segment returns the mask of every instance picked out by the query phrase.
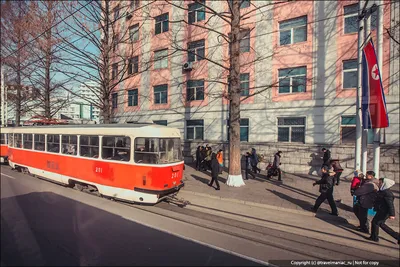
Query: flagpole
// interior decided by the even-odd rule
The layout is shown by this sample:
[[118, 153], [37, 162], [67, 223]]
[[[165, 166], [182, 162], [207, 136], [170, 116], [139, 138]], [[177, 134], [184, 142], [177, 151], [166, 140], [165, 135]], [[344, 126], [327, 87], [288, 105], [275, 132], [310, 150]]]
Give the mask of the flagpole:
[[[362, 165], [361, 163], [362, 168], [362, 172], [365, 174], [367, 170], [368, 160], [368, 129], [362, 129]], [[367, 11], [365, 12], [364, 23], [364, 31], [365, 29], [364, 36], [366, 42], [368, 37], [369, 37], [370, 31], [370, 27], [371, 15], [369, 11]]]
[[363, 0], [359, 0], [359, 18], [358, 41], [358, 74], [357, 87], [356, 110], [356, 132], [355, 155], [355, 169], [360, 171], [361, 167], [361, 158], [362, 136], [362, 124], [361, 126], [362, 118], [361, 104], [362, 94], [362, 50], [361, 46], [363, 45], [364, 41], [364, 33], [363, 29], [364, 25], [364, 19], [361, 17], [363, 12]]
[[[380, 0], [378, 1], [377, 20], [377, 46], [378, 64], [380, 71], [381, 80], [383, 81], [383, 65], [382, 67], [383, 59], [383, 2], [384, 1]], [[380, 177], [379, 173], [380, 161], [380, 128], [376, 128], [375, 130], [374, 128], [374, 134], [373, 157], [374, 161], [373, 164], [373, 168], [375, 173], [375, 177]]]

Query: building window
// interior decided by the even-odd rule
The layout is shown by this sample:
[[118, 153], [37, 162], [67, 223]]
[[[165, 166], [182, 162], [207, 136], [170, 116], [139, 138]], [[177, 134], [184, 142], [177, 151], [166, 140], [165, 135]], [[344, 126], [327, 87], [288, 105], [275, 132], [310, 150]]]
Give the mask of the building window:
[[189, 24], [193, 24], [193, 23], [205, 20], [205, 2], [204, 0], [202, 1], [198, 1], [195, 3], [189, 5], [188, 8], [189, 6], [188, 18]]
[[297, 68], [293, 68], [281, 69], [279, 71], [279, 92], [280, 94], [287, 93], [294, 93], [305, 92], [306, 90], [306, 67], [295, 67]]
[[343, 61], [343, 88], [346, 89], [352, 89], [357, 87], [358, 78], [357, 75], [357, 67], [358, 63], [357, 60], [349, 60], [347, 61]]
[[[250, 7], [250, 0], [241, 0], [240, 3], [241, 1], [240, 7], [241, 9], [244, 8]], [[231, 7], [233, 3], [233, 0], [229, 0], [229, 3]]]
[[163, 49], [165, 50], [162, 50], [154, 52], [154, 69], [158, 69], [167, 68], [168, 66], [168, 49]]
[[118, 20], [119, 16], [120, 7], [119, 5], [113, 9], [113, 13], [114, 21]]
[[58, 135], [54, 135], [48, 134], [47, 137], [47, 152], [58, 153], [60, 152], [60, 136]]
[[102, 158], [106, 160], [125, 161], [130, 161], [131, 147], [131, 141], [130, 137], [116, 136], [103, 136], [102, 141]]
[[292, 117], [288, 118], [278, 118], [278, 142], [297, 142], [304, 143], [305, 141], [305, 118], [303, 117]]
[[303, 17], [296, 18], [280, 22], [279, 25], [280, 45], [285, 45], [292, 44], [300, 42], [303, 42], [307, 40], [307, 16], [303, 16]]
[[[341, 143], [348, 144], [354, 144], [356, 140], [356, 116], [342, 116], [341, 119]], [[374, 133], [373, 129], [368, 129], [368, 144], [373, 144], [374, 140]]]
[[240, 119], [240, 141], [247, 142], [248, 142], [249, 130], [249, 119]]
[[241, 96], [249, 96], [249, 73], [244, 73], [240, 74], [240, 82]]
[[153, 123], [159, 125], [167, 126], [167, 120], [153, 120]]
[[187, 101], [198, 100], [204, 100], [204, 80], [189, 80], [187, 83]]
[[193, 62], [202, 60], [205, 56], [205, 42], [204, 40], [200, 40], [198, 41], [192, 42], [188, 44], [188, 60], [189, 62]]
[[371, 25], [371, 30], [375, 30], [377, 27], [377, 9], [371, 14], [371, 18], [370, 23], [371, 23], [370, 27]]
[[154, 86], [154, 104], [164, 104], [168, 103], [168, 85], [165, 84], [163, 85]]
[[240, 47], [240, 52], [249, 52], [250, 50], [250, 30], [246, 30], [246, 31], [241, 32]]
[[344, 33], [351, 33], [358, 32], [358, 4], [354, 4], [352, 5], [344, 6]]
[[169, 14], [167, 13], [160, 15], [156, 17], [155, 18], [155, 33], [156, 35], [161, 33], [166, 32], [169, 30]]
[[112, 79], [116, 79], [118, 75], [118, 65], [119, 64], [115, 63], [113, 64], [112, 65]]
[[135, 42], [139, 40], [139, 24], [138, 24], [131, 26], [129, 29], [129, 37], [131, 42]]
[[128, 65], [128, 75], [129, 75], [133, 74], [138, 73], [138, 56], [134, 57], [130, 59], [129, 58]]
[[128, 91], [128, 106], [138, 106], [138, 89], [133, 89]]
[[186, 133], [187, 131], [186, 139], [189, 140], [204, 140], [204, 121], [202, 120], [187, 120], [186, 125]]
[[118, 94], [116, 93], [112, 93], [112, 108], [117, 108], [118, 104]]
[[130, 2], [130, 6], [131, 10], [133, 10], [137, 9], [140, 5], [140, 0], [131, 0]]

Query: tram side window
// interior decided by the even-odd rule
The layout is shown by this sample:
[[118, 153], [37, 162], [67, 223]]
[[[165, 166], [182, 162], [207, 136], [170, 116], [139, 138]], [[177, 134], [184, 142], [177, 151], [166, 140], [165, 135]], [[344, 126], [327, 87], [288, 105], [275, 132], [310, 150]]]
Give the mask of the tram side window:
[[77, 155], [77, 136], [75, 135], [62, 135], [62, 153], [64, 154], [73, 155]]
[[13, 147], [14, 146], [14, 142], [13, 139], [14, 141], [13, 135], [14, 134], [10, 133], [8, 135], [8, 143], [10, 147]]
[[47, 137], [47, 151], [50, 152], [55, 153], [59, 153], [60, 151], [60, 136], [58, 135], [54, 135], [48, 134]]
[[102, 158], [108, 160], [125, 161], [129, 161], [130, 159], [131, 145], [131, 140], [129, 137], [117, 136], [104, 136], [102, 140], [103, 140], [102, 149]]
[[80, 155], [84, 157], [97, 158], [99, 157], [99, 137], [97, 136], [82, 135], [81, 137], [80, 135]]
[[32, 149], [33, 141], [33, 135], [31, 134], [24, 134], [23, 137], [23, 148], [26, 149]]
[[6, 135], [3, 133], [1, 133], [0, 136], [0, 144], [6, 144]]
[[43, 134], [35, 134], [34, 137], [34, 149], [40, 151], [45, 151], [45, 135]]
[[22, 134], [14, 134], [14, 147], [18, 148], [22, 148]]
[[151, 164], [156, 164], [158, 163], [159, 140], [158, 138], [136, 138], [135, 141], [135, 150], [134, 159], [136, 163]]

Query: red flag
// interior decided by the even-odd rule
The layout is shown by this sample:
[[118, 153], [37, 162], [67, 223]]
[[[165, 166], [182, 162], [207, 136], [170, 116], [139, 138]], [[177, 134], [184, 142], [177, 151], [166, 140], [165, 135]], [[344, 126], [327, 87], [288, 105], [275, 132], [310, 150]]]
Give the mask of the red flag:
[[362, 103], [363, 125], [363, 129], [376, 128], [385, 128], [389, 126], [388, 114], [387, 111], [385, 97], [379, 68], [374, 46], [371, 38], [365, 45], [363, 49], [363, 64], [362, 87]]

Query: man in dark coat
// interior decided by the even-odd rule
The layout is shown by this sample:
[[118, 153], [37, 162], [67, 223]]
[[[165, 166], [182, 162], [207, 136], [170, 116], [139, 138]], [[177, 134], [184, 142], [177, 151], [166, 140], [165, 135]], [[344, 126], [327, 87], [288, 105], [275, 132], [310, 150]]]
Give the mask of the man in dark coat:
[[313, 185], [314, 186], [318, 184], [320, 186], [319, 191], [321, 193], [319, 197], [317, 199], [314, 206], [310, 209], [314, 212], [318, 212], [317, 211], [322, 203], [327, 199], [331, 208], [332, 212], [329, 214], [336, 216], [338, 216], [338, 211], [333, 197], [334, 177], [335, 174], [333, 170], [329, 170], [325, 167], [323, 167], [322, 170], [322, 175], [321, 180], [315, 182]]
[[198, 146], [196, 152], [196, 169], [198, 172], [201, 168], [201, 163], [203, 159], [202, 158], [202, 147], [200, 146]]
[[368, 209], [372, 208], [377, 194], [378, 188], [376, 184], [375, 173], [372, 171], [367, 171], [365, 178], [366, 178], [361, 184], [359, 188], [355, 190], [354, 194], [357, 198], [357, 202], [353, 205], [353, 210], [358, 219], [360, 223], [358, 230], [365, 233], [369, 233], [368, 216]]
[[248, 177], [249, 174], [254, 178], [252, 179], [256, 178], [254, 174], [252, 172], [253, 168], [252, 163], [252, 157], [250, 153], [248, 152], [247, 151], [245, 156], [246, 160], [246, 165], [245, 163], [246, 169], [245, 176], [245, 180], [246, 180], [250, 179]]
[[259, 174], [261, 171], [262, 170], [257, 167], [258, 163], [258, 157], [256, 151], [256, 149], [254, 148], [252, 148], [251, 153], [251, 164], [253, 172], [256, 173], [258, 172]]
[[396, 233], [395, 231], [385, 224], [385, 222], [388, 218], [391, 219], [395, 219], [394, 196], [390, 188], [395, 184], [395, 181], [385, 178], [379, 178], [379, 192], [377, 193], [377, 197], [374, 206], [374, 208], [377, 212], [372, 221], [371, 226], [371, 236], [367, 239], [377, 242], [379, 241], [379, 226], [387, 233], [394, 238], [399, 242], [399, 233]]
[[212, 153], [211, 158], [211, 175], [212, 179], [210, 183], [208, 185], [211, 187], [215, 181], [217, 188], [216, 186], [216, 190], [220, 190], [219, 182], [218, 181], [219, 169], [220, 167], [215, 153]]
[[331, 162], [331, 154], [330, 150], [326, 149], [327, 148], [322, 148], [322, 150], [324, 153], [323, 157], [322, 160], [323, 158], [323, 163], [322, 167], [326, 166], [328, 170], [329, 169], [331, 168], [330, 160]]
[[343, 169], [340, 164], [338, 159], [333, 159], [335, 160], [331, 160], [331, 165], [333, 169], [336, 174], [335, 179], [336, 177], [336, 185], [339, 185], [340, 183], [340, 177], [343, 171]]
[[278, 173], [278, 181], [279, 181], [283, 180], [281, 178], [281, 171], [280, 167], [281, 163], [280, 160], [282, 152], [283, 151], [278, 151], [274, 156], [274, 160], [272, 168], [273, 167]]

